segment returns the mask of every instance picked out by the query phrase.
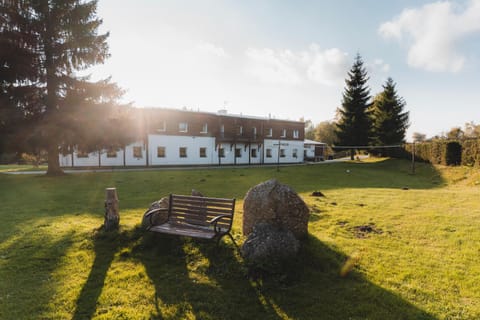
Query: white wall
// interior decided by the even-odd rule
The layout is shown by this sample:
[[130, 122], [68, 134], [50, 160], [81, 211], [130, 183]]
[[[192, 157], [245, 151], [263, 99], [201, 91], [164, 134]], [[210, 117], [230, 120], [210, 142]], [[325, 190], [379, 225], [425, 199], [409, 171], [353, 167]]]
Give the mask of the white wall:
[[[125, 158], [126, 166], [144, 166], [147, 164], [146, 160], [146, 151], [147, 151], [146, 147], [142, 141], [138, 141], [126, 146], [125, 151]], [[134, 147], [141, 147], [142, 149], [141, 157], [134, 157]]]
[[[282, 163], [301, 163], [304, 159], [303, 155], [304, 145], [303, 141], [291, 140], [280, 140], [280, 149], [285, 149], [285, 157], [279, 157], [279, 145], [278, 147], [279, 140], [265, 139], [264, 144], [264, 163], [270, 164], [279, 162]], [[267, 149], [271, 149], [271, 153], [272, 157], [267, 157]], [[297, 158], [293, 157], [293, 149], [297, 149]]]
[[[218, 149], [216, 149], [214, 137], [180, 136], [171, 136], [151, 134], [148, 138], [148, 146], [144, 146], [143, 142], [139, 141], [128, 145], [125, 149], [125, 164], [124, 161], [124, 152], [122, 148], [116, 152], [116, 157], [109, 158], [106, 151], [101, 152], [101, 166], [143, 166], [147, 165], [147, 147], [148, 149], [148, 165], [219, 165]], [[224, 148], [225, 157], [220, 158], [220, 165], [247, 164], [260, 164], [265, 163], [275, 164], [278, 160], [278, 140], [266, 139], [263, 144], [259, 144], [255, 143], [250, 146], [241, 142], [235, 145], [231, 143], [221, 143], [219, 148]], [[304, 148], [303, 141], [291, 140], [279, 140], [282, 144], [281, 149], [285, 149], [285, 157], [280, 157], [280, 163], [298, 163], [303, 162], [304, 158], [303, 152]], [[93, 152], [89, 154], [88, 158], [78, 158], [76, 151], [73, 156], [73, 165], [76, 167], [88, 166], [89, 167], [97, 167], [99, 163], [98, 156], [98, 152]], [[66, 167], [72, 166], [72, 156], [68, 155], [64, 156], [60, 155], [60, 162], [61, 166]], [[133, 154], [133, 148], [137, 146], [142, 148], [142, 157], [136, 158]], [[165, 147], [165, 157], [157, 157], [157, 147]], [[180, 157], [179, 150], [180, 147], [187, 147], [187, 158]], [[241, 149], [241, 157], [235, 158], [235, 147]], [[206, 157], [200, 157], [200, 148], [206, 148]], [[267, 159], [266, 155], [266, 149], [272, 149], [272, 157]], [[251, 149], [257, 149], [257, 157], [251, 157]], [[293, 149], [297, 149], [297, 158], [293, 158]], [[314, 154], [314, 147], [311, 152]]]
[[[206, 165], [218, 163], [218, 157], [215, 151], [215, 137], [181, 136], [149, 135], [148, 139], [149, 143], [148, 147], [149, 153], [149, 165]], [[157, 147], [165, 147], [165, 157], [157, 157]], [[187, 157], [184, 158], [180, 157], [179, 150], [180, 147], [187, 147]], [[200, 157], [200, 147], [206, 147], [206, 157]]]

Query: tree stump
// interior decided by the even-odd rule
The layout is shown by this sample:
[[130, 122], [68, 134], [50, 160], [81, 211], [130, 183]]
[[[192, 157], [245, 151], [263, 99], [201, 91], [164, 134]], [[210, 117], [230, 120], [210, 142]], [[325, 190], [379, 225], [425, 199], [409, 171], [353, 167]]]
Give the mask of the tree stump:
[[106, 188], [105, 212], [104, 229], [107, 231], [118, 229], [120, 217], [119, 213], [118, 198], [116, 188]]

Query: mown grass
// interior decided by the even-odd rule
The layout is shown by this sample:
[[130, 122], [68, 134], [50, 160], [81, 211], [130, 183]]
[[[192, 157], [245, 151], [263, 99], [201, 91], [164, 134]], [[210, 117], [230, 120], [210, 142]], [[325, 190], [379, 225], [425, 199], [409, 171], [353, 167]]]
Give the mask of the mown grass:
[[0, 173], [5, 172], [27, 171], [46, 171], [47, 167], [46, 165], [35, 166], [31, 165], [19, 165], [13, 164], [15, 165], [0, 165]]
[[[386, 159], [377, 162], [345, 163], [284, 167], [278, 172], [273, 168], [93, 173], [73, 174], [55, 178], [26, 175], [0, 175], [0, 319], [331, 319], [480, 319], [480, 206], [478, 202], [480, 175], [478, 169], [435, 167], [418, 163], [415, 175], [410, 175], [410, 162]], [[241, 258], [231, 242], [227, 240], [218, 247], [211, 243], [144, 233], [139, 226], [142, 215], [150, 203], [171, 192], [188, 194], [193, 187], [209, 196], [236, 197], [238, 201], [233, 233], [238, 243], [242, 243], [241, 224], [243, 196], [250, 187], [271, 177], [291, 186], [306, 200], [312, 212], [309, 227], [310, 236], [305, 242], [289, 276], [255, 281], [249, 279]], [[120, 198], [121, 226], [119, 232], [105, 233], [99, 229], [103, 222], [104, 188], [116, 186]], [[347, 261], [355, 263], [353, 269], [342, 278], [340, 271]], [[363, 233], [354, 227], [371, 225], [377, 232]], [[321, 198], [309, 196], [317, 190], [326, 194]]]

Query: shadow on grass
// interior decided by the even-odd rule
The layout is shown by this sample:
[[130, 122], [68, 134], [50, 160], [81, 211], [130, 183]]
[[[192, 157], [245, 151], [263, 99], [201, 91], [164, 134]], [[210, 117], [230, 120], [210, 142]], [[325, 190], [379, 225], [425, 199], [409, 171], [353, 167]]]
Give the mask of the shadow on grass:
[[72, 243], [72, 233], [60, 234], [54, 236], [40, 227], [20, 235], [11, 245], [0, 250], [0, 319], [48, 318], [48, 314], [52, 311], [49, 302], [56, 292], [55, 280], [53, 274], [60, 264], [63, 257]]
[[96, 232], [93, 239], [94, 245], [95, 258], [88, 277], [75, 304], [76, 308], [72, 319], [91, 319], [94, 315], [96, 311], [97, 303], [103, 288], [107, 273], [114, 259], [116, 253], [122, 248], [128, 245], [129, 242], [137, 239], [140, 235], [140, 229], [136, 228], [130, 231], [126, 231], [122, 232], [118, 231], [105, 232], [101, 227]]
[[218, 247], [214, 244], [148, 234], [134, 250], [134, 257], [143, 263], [147, 273], [155, 288], [155, 301], [156, 313], [150, 316], [154, 319], [180, 319], [190, 317], [200, 319], [281, 319], [289, 317], [299, 319], [435, 319], [435, 318], [394, 294], [370, 282], [360, 274], [354, 271], [345, 277], [340, 277], [339, 270], [346, 260], [345, 256], [329, 248], [312, 236], [305, 242], [298, 259], [292, 266], [289, 276], [272, 278], [257, 282], [250, 280], [246, 275], [247, 273], [232, 244], [223, 243]]

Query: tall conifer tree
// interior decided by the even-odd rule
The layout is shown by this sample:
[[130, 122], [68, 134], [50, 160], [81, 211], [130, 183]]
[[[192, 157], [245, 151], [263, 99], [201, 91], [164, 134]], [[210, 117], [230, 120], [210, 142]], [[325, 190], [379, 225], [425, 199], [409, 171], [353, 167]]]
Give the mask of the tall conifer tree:
[[[345, 80], [346, 86], [344, 90], [341, 108], [338, 109], [339, 117], [337, 124], [336, 134], [338, 138], [337, 145], [346, 146], [364, 146], [369, 144], [371, 132], [371, 124], [369, 112], [371, 104], [370, 90], [366, 84], [369, 79], [360, 54], [357, 54], [353, 65], [348, 74], [348, 78]], [[351, 159], [354, 160], [354, 148], [351, 151]]]
[[406, 104], [403, 98], [399, 97], [396, 90], [396, 85], [392, 78], [388, 78], [386, 82], [383, 86], [383, 91], [375, 97], [372, 107], [373, 137], [376, 145], [391, 145], [404, 143], [406, 132], [409, 126], [409, 113], [404, 110]]
[[77, 0], [0, 0], [0, 41], [2, 48], [0, 55], [0, 73], [4, 74], [0, 101], [3, 105], [3, 110], [20, 109], [23, 116], [31, 123], [29, 135], [24, 131], [25, 141], [29, 140], [39, 144], [48, 151], [48, 174], [58, 174], [62, 173], [59, 163], [59, 154], [61, 147], [72, 143], [76, 135], [73, 121], [86, 113], [81, 108], [94, 105], [113, 106], [122, 93], [116, 85], [106, 81], [95, 83], [90, 82], [88, 77], [79, 76], [78, 72], [84, 70], [93, 65], [103, 63], [109, 55], [107, 42], [108, 34], [98, 34], [98, 28], [103, 21], [96, 16], [97, 1]]

